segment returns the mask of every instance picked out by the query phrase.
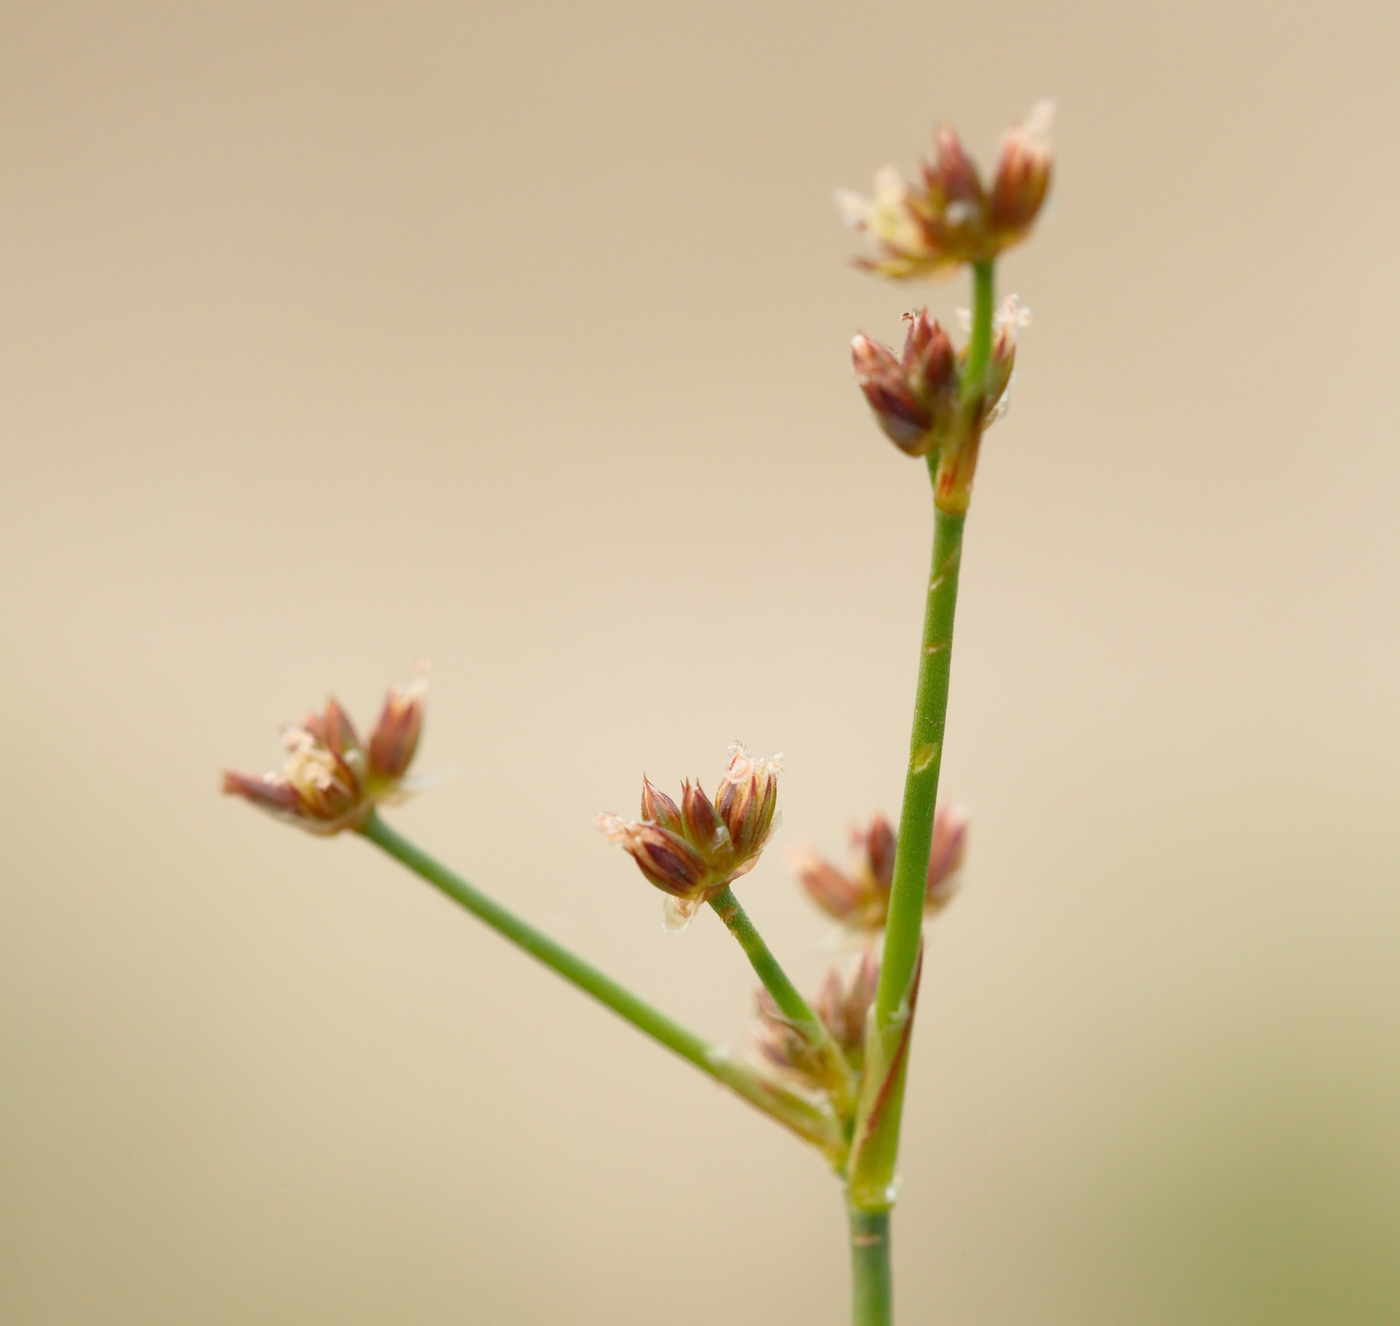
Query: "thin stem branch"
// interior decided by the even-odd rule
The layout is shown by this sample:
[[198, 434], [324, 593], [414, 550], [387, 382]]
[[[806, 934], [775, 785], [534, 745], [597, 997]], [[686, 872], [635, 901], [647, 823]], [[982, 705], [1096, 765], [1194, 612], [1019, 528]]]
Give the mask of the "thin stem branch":
[[889, 1227], [891, 1214], [887, 1211], [865, 1212], [853, 1206], [849, 1209], [852, 1265], [852, 1326], [889, 1326], [892, 1321], [892, 1294]]
[[758, 977], [790, 1024], [821, 1054], [828, 1067], [833, 1104], [842, 1118], [849, 1116], [855, 1105], [856, 1081], [849, 1064], [824, 1023], [815, 1014], [782, 968], [733, 892], [731, 885], [727, 885], [710, 900], [710, 905], [739, 943]]
[[685, 1028], [550, 937], [533, 927], [398, 834], [375, 814], [362, 827], [361, 834], [507, 939], [643, 1032], [823, 1151], [838, 1168], [844, 1159], [845, 1141], [836, 1121], [807, 1102], [773, 1084], [718, 1047]]

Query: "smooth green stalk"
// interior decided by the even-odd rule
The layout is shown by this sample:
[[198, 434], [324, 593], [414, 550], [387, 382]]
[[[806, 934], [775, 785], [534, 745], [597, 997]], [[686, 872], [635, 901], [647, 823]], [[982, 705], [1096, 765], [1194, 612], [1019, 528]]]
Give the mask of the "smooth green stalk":
[[[892, 1205], [907, 1064], [908, 1036], [919, 955], [935, 807], [944, 745], [954, 623], [966, 510], [940, 509], [937, 479], [941, 458], [930, 456], [929, 467], [935, 490], [934, 533], [915, 703], [886, 934], [874, 1011], [874, 1034], [867, 1048], [866, 1089], [863, 1093], [849, 1169], [850, 1199], [853, 1207], [869, 1211], [886, 1210]], [[973, 467], [992, 343], [994, 282], [992, 263], [974, 265], [972, 330], [964, 370], [963, 400], [969, 432], [964, 440]], [[875, 1090], [877, 1075], [886, 1081]]]
[[688, 1030], [516, 915], [406, 840], [375, 814], [361, 828], [363, 836], [513, 943], [646, 1034], [822, 1150], [837, 1168], [843, 1163], [846, 1143], [834, 1120], [816, 1108], [765, 1079], [721, 1049]]
[[979, 398], [984, 386], [987, 369], [990, 362], [994, 316], [994, 262], [988, 261], [972, 265], [973, 295], [972, 318], [967, 355], [963, 369], [963, 396], [965, 402]]
[[890, 1216], [888, 1211], [864, 1211], [852, 1206], [849, 1211], [850, 1221], [852, 1268], [852, 1326], [889, 1326], [892, 1321], [892, 1295], [889, 1228]]
[[913, 722], [893, 874], [889, 914], [876, 1001], [877, 1022], [882, 1029], [894, 1024], [908, 1004], [922, 930], [935, 807], [944, 743], [954, 621], [965, 516], [935, 512], [934, 537]]
[[855, 1104], [856, 1083], [848, 1062], [823, 1022], [813, 1012], [784, 971], [729, 886], [727, 885], [710, 900], [710, 905], [739, 943], [759, 978], [788, 1022], [821, 1053], [829, 1071], [833, 1104], [842, 1118], [848, 1118]]

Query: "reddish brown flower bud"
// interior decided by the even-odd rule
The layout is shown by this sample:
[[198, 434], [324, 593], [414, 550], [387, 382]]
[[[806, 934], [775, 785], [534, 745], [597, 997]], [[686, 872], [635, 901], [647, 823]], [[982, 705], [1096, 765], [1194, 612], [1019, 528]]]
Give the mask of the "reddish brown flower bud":
[[323, 714], [309, 713], [304, 717], [300, 725], [339, 759], [358, 762], [357, 774], [363, 770], [363, 758], [359, 738], [348, 715], [338, 701], [332, 697], [328, 700]]
[[[384, 708], [400, 732], [388, 743], [395, 756], [388, 764], [375, 764], [373, 740], [368, 760], [348, 715], [335, 699], [329, 700], [322, 714], [310, 713], [300, 723], [285, 730], [282, 737], [288, 753], [284, 770], [259, 777], [233, 772], [224, 773], [222, 789], [314, 833], [325, 835], [362, 826], [377, 805], [400, 801], [412, 790], [403, 779], [421, 728], [422, 681], [407, 687], [392, 687]], [[401, 712], [406, 705], [415, 711], [408, 719]], [[379, 737], [386, 721], [382, 716], [375, 735]], [[411, 740], [403, 734], [411, 728]]]
[[[812, 1009], [830, 1033], [852, 1070], [859, 1074], [862, 1062], [866, 1020], [878, 986], [879, 961], [872, 949], [864, 950], [846, 978], [837, 967], [828, 970]], [[788, 1081], [816, 1092], [828, 1091], [838, 1084], [831, 1081], [830, 1060], [816, 1049], [806, 1037], [784, 1017], [767, 990], [759, 991], [756, 1002], [758, 1018], [754, 1036], [755, 1047], [767, 1065]]]
[[681, 928], [698, 907], [726, 885], [752, 869], [774, 827], [776, 810], [776, 777], [781, 757], [766, 761], [752, 761], [739, 746], [731, 750], [731, 762], [713, 801], [706, 797], [698, 783], [685, 782], [680, 806], [644, 778], [641, 822], [627, 821], [613, 814], [600, 814], [595, 821], [606, 836], [632, 854], [647, 879], [668, 894], [665, 914], [669, 928]]
[[922, 455], [932, 431], [932, 416], [912, 388], [893, 350], [859, 333], [852, 341], [852, 359], [857, 381], [879, 426], [896, 446], [909, 455]]
[[736, 852], [753, 860], [772, 832], [776, 811], [778, 766], [775, 761], [755, 761], [747, 755], [742, 746], [735, 745], [731, 750], [731, 760], [715, 798], [716, 808], [724, 822]]
[[858, 383], [881, 429], [904, 453], [917, 456], [936, 451], [956, 423], [960, 380], [958, 361], [949, 336], [937, 322], [929, 320], [926, 309], [907, 316], [909, 326], [902, 354], [897, 358], [892, 349], [861, 334], [852, 341], [852, 357]]
[[415, 755], [421, 732], [423, 717], [423, 701], [426, 689], [426, 670], [421, 667], [415, 680], [407, 684], [395, 683], [390, 687], [369, 744], [369, 762], [373, 773], [382, 778], [395, 779], [402, 777]]
[[875, 950], [868, 947], [863, 950], [855, 966], [844, 981], [835, 967], [828, 972], [814, 1008], [855, 1070], [859, 1072], [868, 1011], [874, 1002], [879, 976], [879, 960]]
[[934, 913], [941, 910], [951, 899], [957, 888], [956, 874], [961, 867], [965, 855], [968, 829], [968, 816], [962, 807], [940, 805], [936, 809], [926, 891], [925, 910]]
[[727, 832], [714, 805], [705, 795], [699, 784], [687, 781], [682, 784], [681, 810], [686, 838], [707, 854], [725, 851], [730, 845]]
[[990, 224], [1004, 248], [1025, 236], [1038, 216], [1049, 188], [1053, 163], [1049, 137], [1053, 120], [1053, 105], [1046, 100], [1035, 105], [1025, 123], [1012, 127], [1003, 137], [990, 198]]
[[674, 801], [651, 784], [645, 776], [641, 803], [641, 820], [658, 824], [674, 833], [683, 833], [683, 827], [681, 811]]
[[[818, 907], [841, 924], [857, 930], [874, 930], [883, 927], [888, 917], [896, 843], [894, 831], [885, 817], [876, 813], [867, 829], [851, 830], [852, 868], [846, 873], [806, 849], [793, 854], [790, 863], [805, 892]], [[961, 809], [939, 805], [935, 813], [924, 909], [932, 915], [945, 907], [956, 889], [956, 875], [965, 854], [968, 818]]]
[[648, 880], [662, 890], [678, 897], [686, 897], [704, 885], [708, 871], [706, 860], [680, 835], [653, 824], [636, 825], [624, 844]]
[[941, 126], [934, 132], [935, 156], [932, 162], [921, 163], [920, 173], [926, 188], [926, 198], [931, 212], [943, 226], [955, 229], [974, 221], [979, 217], [986, 203], [986, 195], [976, 168], [955, 129], [950, 126]]
[[1026, 122], [1005, 134], [992, 187], [988, 191], [957, 134], [946, 126], [936, 131], [934, 161], [921, 164], [917, 183], [907, 184], [893, 166], [877, 171], [874, 197], [869, 201], [847, 191], [838, 192], [837, 203], [848, 223], [870, 235], [878, 248], [878, 258], [858, 260], [858, 265], [892, 279], [938, 278], [963, 263], [987, 262], [1026, 236], [1040, 210], [1050, 182], [1051, 156], [1048, 140], [1052, 107], [1045, 101], [1034, 109]]
[[877, 812], [871, 819], [869, 827], [862, 836], [857, 830], [851, 835], [862, 851], [864, 865], [870, 877], [878, 887], [888, 890], [892, 883], [897, 842], [893, 827], [885, 816]]

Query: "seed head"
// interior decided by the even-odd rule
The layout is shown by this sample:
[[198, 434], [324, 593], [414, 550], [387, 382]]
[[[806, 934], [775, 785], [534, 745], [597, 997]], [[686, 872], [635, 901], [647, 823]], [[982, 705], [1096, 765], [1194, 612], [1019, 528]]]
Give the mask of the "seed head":
[[898, 357], [892, 349], [859, 333], [852, 342], [852, 356], [856, 379], [879, 426], [896, 446], [911, 456], [926, 455], [937, 450], [956, 424], [960, 382], [958, 360], [947, 332], [922, 309], [906, 316], [908, 328], [902, 353]]
[[640, 821], [629, 821], [607, 812], [594, 820], [604, 835], [630, 853], [649, 882], [667, 894], [665, 915], [668, 928], [681, 929], [702, 903], [753, 868], [776, 825], [776, 779], [782, 756], [756, 762], [738, 745], [731, 747], [731, 759], [714, 799], [707, 797], [698, 782], [684, 782], [680, 805], [643, 778]]
[[[794, 854], [791, 864], [804, 890], [815, 904], [839, 923], [854, 930], [867, 931], [881, 929], [887, 921], [894, 870], [896, 835], [887, 818], [877, 813], [866, 828], [851, 830], [852, 866], [847, 873], [806, 849]], [[956, 891], [956, 877], [965, 853], [968, 820], [965, 811], [940, 804], [936, 809], [925, 896], [925, 911], [930, 915], [942, 910]]]
[[945, 126], [936, 131], [933, 160], [920, 163], [917, 182], [908, 184], [895, 167], [885, 166], [876, 174], [873, 199], [839, 190], [836, 201], [847, 223], [869, 235], [877, 246], [877, 258], [856, 260], [858, 266], [892, 279], [937, 279], [964, 263], [988, 261], [1027, 236], [1039, 212], [1049, 187], [1053, 166], [1049, 137], [1053, 114], [1052, 103], [1040, 102], [1024, 123], [1006, 131], [991, 186], [987, 188], [955, 131]]
[[421, 732], [426, 677], [422, 667], [416, 679], [406, 685], [392, 685], [366, 751], [346, 711], [331, 697], [321, 713], [311, 712], [282, 733], [287, 755], [283, 770], [258, 776], [228, 771], [223, 776], [222, 789], [314, 834], [326, 835], [361, 827], [377, 805], [399, 802], [414, 790], [405, 777]]

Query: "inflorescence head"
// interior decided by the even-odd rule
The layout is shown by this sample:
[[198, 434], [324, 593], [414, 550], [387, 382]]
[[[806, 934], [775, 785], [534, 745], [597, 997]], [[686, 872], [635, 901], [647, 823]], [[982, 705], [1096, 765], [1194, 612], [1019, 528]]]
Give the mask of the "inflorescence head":
[[238, 796], [284, 820], [321, 836], [362, 827], [377, 805], [401, 802], [415, 789], [406, 776], [421, 736], [427, 667], [421, 664], [413, 681], [392, 684], [368, 743], [362, 743], [346, 711], [331, 697], [321, 713], [311, 712], [282, 732], [287, 755], [283, 769], [260, 776], [228, 771], [223, 774], [222, 791]]
[[754, 761], [738, 743], [730, 748], [730, 762], [713, 799], [706, 796], [698, 783], [684, 782], [679, 804], [643, 777], [640, 820], [631, 821], [606, 812], [594, 819], [604, 835], [630, 853], [647, 880], [667, 894], [665, 915], [668, 928], [681, 929], [702, 903], [753, 868], [776, 825], [777, 779], [782, 757]]
[[939, 278], [965, 263], [987, 263], [1028, 235], [1044, 203], [1054, 167], [1049, 137], [1053, 119], [1053, 104], [1044, 100], [1034, 107], [1025, 121], [1004, 133], [992, 182], [985, 184], [954, 129], [944, 126], [936, 131], [934, 159], [920, 163], [917, 181], [907, 183], [895, 166], [887, 166], [877, 172], [872, 199], [842, 189], [836, 199], [845, 221], [870, 237], [876, 245], [877, 257], [858, 259], [856, 265], [887, 278], [900, 280]]
[[[860, 932], [882, 929], [888, 918], [896, 849], [896, 833], [885, 816], [876, 813], [866, 829], [856, 828], [851, 831], [852, 865], [848, 873], [807, 849], [794, 853], [791, 864], [810, 900], [841, 925]], [[968, 821], [963, 809], [941, 805], [936, 808], [925, 892], [925, 912], [931, 915], [943, 910], [956, 891], [958, 871], [965, 855]]]

